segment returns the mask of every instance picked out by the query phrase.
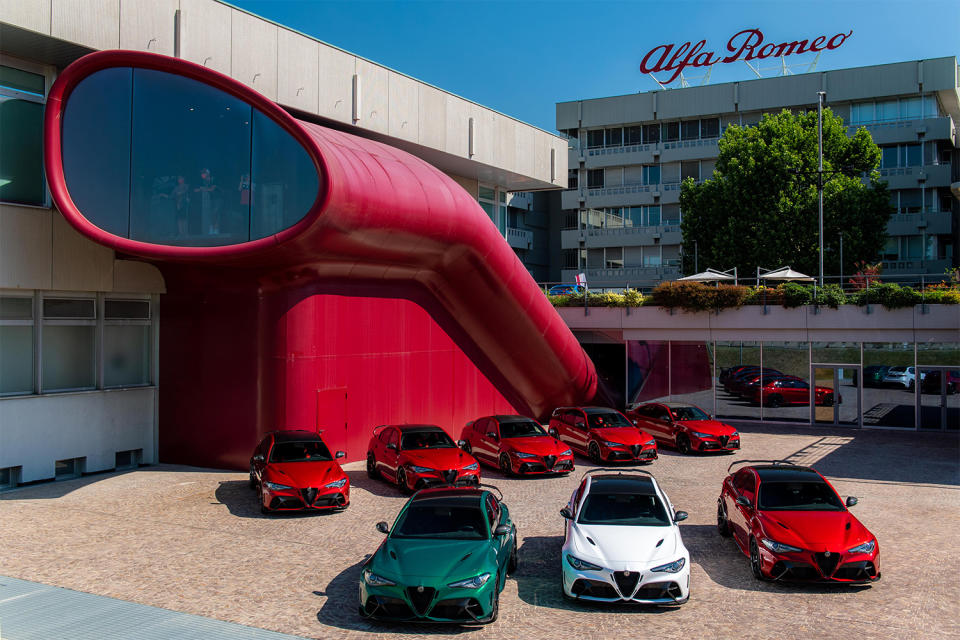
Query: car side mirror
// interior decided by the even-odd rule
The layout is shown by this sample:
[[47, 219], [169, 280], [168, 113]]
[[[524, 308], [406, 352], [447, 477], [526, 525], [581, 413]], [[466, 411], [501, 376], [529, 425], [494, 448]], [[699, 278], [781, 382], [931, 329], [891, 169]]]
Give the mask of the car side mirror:
[[571, 520], [573, 519], [573, 514], [569, 507], [565, 507], [560, 510], [560, 514], [564, 519]]
[[337, 459], [344, 458], [346, 457], [346, 453], [342, 450], [338, 450], [335, 454], [335, 458]]
[[555, 428], [549, 428], [548, 431], [549, 435], [550, 435], [555, 438], [558, 438], [558, 430]]
[[468, 446], [468, 442], [466, 440], [462, 439], [458, 440], [456, 444], [459, 448], [464, 449]]
[[854, 506], [858, 504], [858, 498], [853, 496], [849, 496], [846, 500], [846, 507], [850, 507]]
[[639, 424], [638, 420], [634, 419], [632, 422], [634, 426], [639, 426]]
[[743, 496], [739, 496], [735, 499], [737, 504], [748, 508], [752, 508], [752, 504], [750, 500]]
[[389, 534], [389, 525], [384, 521], [379, 521], [375, 526], [378, 531], [384, 534]]
[[496, 433], [492, 432], [487, 432], [485, 436], [497, 442], [498, 438], [498, 437]]
[[685, 520], [689, 517], [687, 512], [683, 511], [676, 511], [674, 515], [674, 522], [679, 522]]
[[494, 536], [501, 536], [508, 535], [512, 529], [509, 525], [501, 524], [496, 526], [493, 532]]
[[398, 447], [397, 446], [395, 443], [391, 443], [386, 446], [386, 449], [396, 451]]
[[252, 457], [255, 462], [263, 462], [264, 460], [264, 456], [259, 454]]

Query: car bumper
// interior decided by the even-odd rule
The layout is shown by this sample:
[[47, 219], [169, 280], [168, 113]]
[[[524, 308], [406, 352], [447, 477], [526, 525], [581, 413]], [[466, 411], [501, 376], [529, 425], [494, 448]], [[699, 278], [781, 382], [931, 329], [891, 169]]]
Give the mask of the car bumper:
[[676, 605], [685, 603], [689, 597], [689, 557], [683, 569], [676, 573], [653, 573], [648, 570], [631, 571], [632, 575], [641, 575], [635, 586], [628, 577], [622, 577], [618, 580], [615, 572], [610, 569], [602, 569], [598, 571], [577, 571], [563, 561], [563, 590], [566, 595], [574, 599], [593, 602], [665, 605]]
[[418, 586], [369, 586], [361, 579], [359, 593], [359, 612], [362, 617], [386, 621], [395, 621], [473, 624], [491, 622], [496, 580], [490, 580], [478, 589], [439, 587], [428, 587], [421, 593], [416, 590]]
[[548, 459], [550, 457], [542, 457], [530, 459], [523, 459], [510, 456], [512, 471], [517, 474], [522, 475], [538, 475], [563, 474], [572, 472], [575, 468], [573, 457], [571, 454], [570, 456], [558, 457], [552, 460]]
[[788, 582], [817, 582], [863, 584], [877, 582], [881, 576], [878, 555], [835, 553], [828, 555], [806, 551], [793, 553], [777, 554], [770, 551], [761, 545], [760, 550], [762, 571], [765, 576], [774, 580]]
[[480, 480], [479, 470], [464, 470], [446, 470], [420, 474], [409, 470], [406, 471], [409, 488], [416, 490], [436, 486], [475, 486], [479, 484]]
[[710, 439], [698, 439], [692, 443], [694, 449], [701, 452], [716, 451], [736, 451], [740, 449], [740, 439], [729, 440], [725, 440], [718, 438], [712, 438]]
[[641, 449], [637, 450], [632, 447], [621, 447], [613, 448], [601, 447], [601, 456], [605, 461], [614, 462], [652, 462], [658, 458], [658, 451], [655, 445], [643, 445]]
[[263, 490], [263, 507], [270, 511], [320, 511], [345, 509], [349, 504], [349, 484], [343, 487], [327, 489], [316, 489], [310, 488], [273, 491], [265, 488]]

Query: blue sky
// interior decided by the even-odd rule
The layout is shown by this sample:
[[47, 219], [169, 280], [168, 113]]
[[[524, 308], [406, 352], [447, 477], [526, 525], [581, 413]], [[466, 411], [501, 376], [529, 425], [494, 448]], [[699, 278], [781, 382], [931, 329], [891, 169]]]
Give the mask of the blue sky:
[[[729, 38], [743, 29], [761, 29], [765, 42], [787, 42], [854, 31], [840, 48], [821, 54], [818, 71], [923, 58], [960, 55], [960, 0], [878, 0], [870, 1], [772, 0], [765, 2], [714, 2], [695, 0], [635, 1], [421, 0], [231, 0], [234, 5], [552, 132], [555, 127], [555, 102], [647, 91], [658, 87], [638, 68], [645, 53], [659, 45], [707, 39], [706, 51], [724, 52]], [[742, 61], [714, 66], [710, 83], [756, 78]], [[786, 57], [788, 62], [805, 63], [793, 72], [805, 70], [815, 54]], [[766, 68], [779, 61], [771, 57], [760, 64]]]

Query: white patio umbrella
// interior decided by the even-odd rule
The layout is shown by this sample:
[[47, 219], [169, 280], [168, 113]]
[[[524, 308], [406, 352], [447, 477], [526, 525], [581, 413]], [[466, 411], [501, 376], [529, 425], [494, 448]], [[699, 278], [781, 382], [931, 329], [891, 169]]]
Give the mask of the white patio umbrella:
[[735, 276], [708, 268], [706, 271], [680, 278], [678, 279], [681, 281], [687, 281], [710, 282], [731, 280], [735, 280]]
[[775, 270], [769, 271], [762, 275], [759, 275], [759, 279], [768, 280], [813, 282], [815, 278], [796, 271], [787, 266]]

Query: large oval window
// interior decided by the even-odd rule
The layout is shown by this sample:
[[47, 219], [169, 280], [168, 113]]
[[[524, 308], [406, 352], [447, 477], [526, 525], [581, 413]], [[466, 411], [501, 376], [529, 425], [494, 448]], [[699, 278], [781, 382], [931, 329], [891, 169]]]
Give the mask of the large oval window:
[[67, 101], [62, 120], [62, 151], [64, 179], [76, 207], [91, 223], [114, 235], [153, 244], [180, 246], [216, 246], [237, 244], [269, 236], [295, 224], [311, 210], [319, 192], [319, 178], [312, 160], [300, 143], [270, 118], [239, 99], [206, 84], [174, 74], [141, 68], [108, 68], [90, 75], [75, 86]]

